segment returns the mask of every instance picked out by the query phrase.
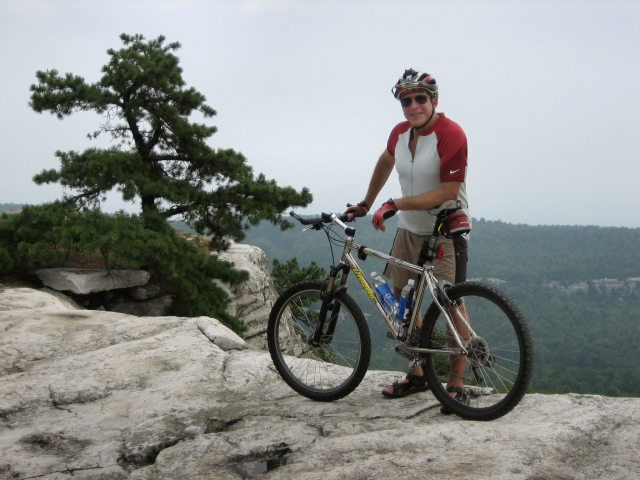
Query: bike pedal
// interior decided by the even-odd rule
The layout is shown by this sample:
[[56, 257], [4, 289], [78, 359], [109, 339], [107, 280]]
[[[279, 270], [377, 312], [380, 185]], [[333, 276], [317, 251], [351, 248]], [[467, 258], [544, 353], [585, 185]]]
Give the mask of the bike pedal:
[[408, 360], [415, 363], [415, 365], [422, 365], [422, 366], [426, 365], [426, 360], [407, 351], [403, 346], [399, 345], [395, 347], [395, 351]]

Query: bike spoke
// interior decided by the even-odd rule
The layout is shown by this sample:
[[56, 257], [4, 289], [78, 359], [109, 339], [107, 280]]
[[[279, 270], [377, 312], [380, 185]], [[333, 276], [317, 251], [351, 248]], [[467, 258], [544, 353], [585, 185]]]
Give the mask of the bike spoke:
[[[366, 371], [370, 352], [370, 343], [364, 319], [361, 312], [350, 297], [332, 299], [332, 307], [328, 312], [320, 338], [319, 346], [315, 347], [309, 344], [310, 339], [316, 336], [322, 307], [321, 282], [308, 282], [292, 288], [280, 305], [275, 305], [270, 318], [268, 335], [270, 352], [280, 373], [290, 386], [303, 394], [316, 399], [332, 399], [339, 398], [354, 388]], [[332, 312], [338, 316], [331, 319]]]
[[[437, 385], [432, 388], [436, 396], [460, 416], [481, 420], [497, 418], [513, 408], [524, 394], [532, 373], [532, 346], [527, 326], [518, 310], [503, 293], [487, 285], [475, 283], [453, 285], [447, 292], [452, 300], [463, 300], [464, 309], [457, 309], [459, 314], [467, 320], [474, 332], [464, 341], [468, 356], [437, 354], [426, 355], [429, 380]], [[431, 307], [425, 316], [421, 348], [452, 347], [455, 343], [445, 316], [435, 307]], [[470, 396], [470, 404], [467, 406], [455, 401], [444, 388], [450, 384], [457, 386], [463, 385]], [[460, 336], [465, 339], [466, 329], [458, 318], [457, 324], [454, 317], [453, 326], [461, 329]], [[464, 359], [464, 372], [460, 374], [462, 367], [460, 359]]]

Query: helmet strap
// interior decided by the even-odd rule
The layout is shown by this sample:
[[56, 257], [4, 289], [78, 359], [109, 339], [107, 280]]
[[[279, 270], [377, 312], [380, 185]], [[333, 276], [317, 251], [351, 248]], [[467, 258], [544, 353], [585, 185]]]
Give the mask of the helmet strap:
[[433, 104], [433, 97], [429, 96], [432, 106], [432, 113], [426, 122], [422, 125], [418, 127], [414, 127], [414, 130], [419, 130], [423, 128], [430, 122], [433, 117], [433, 116], [435, 113], [435, 108]]

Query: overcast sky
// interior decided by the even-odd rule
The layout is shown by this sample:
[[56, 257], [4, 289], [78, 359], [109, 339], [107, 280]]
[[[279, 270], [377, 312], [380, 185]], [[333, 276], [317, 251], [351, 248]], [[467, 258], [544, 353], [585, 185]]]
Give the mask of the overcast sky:
[[[0, 0], [0, 203], [43, 203], [62, 197], [60, 186], [36, 186], [30, 178], [41, 170], [59, 167], [54, 152], [108, 145], [107, 140], [89, 141], [85, 134], [95, 131], [102, 118], [92, 113], [75, 114], [61, 121], [48, 114], [38, 115], [27, 106], [37, 70], [56, 69], [61, 73], [71, 72], [95, 83], [100, 77], [100, 68], [108, 62], [107, 48], [121, 48], [120, 33], [140, 33], [151, 39], [163, 34], [169, 42], [180, 41], [179, 55], [185, 81], [205, 95], [218, 115], [209, 121], [220, 130], [208, 141], [213, 148], [232, 148], [243, 153], [256, 174], [263, 173], [283, 186], [309, 187], [315, 200], [305, 212], [343, 211], [347, 202], [356, 203], [364, 197], [375, 162], [384, 149], [391, 129], [405, 118], [390, 89], [406, 67], [426, 71], [436, 76], [441, 91], [439, 110], [463, 127], [469, 142], [468, 196], [473, 217], [517, 223], [640, 227], [640, 82], [640, 1], [295, 1], [56, 1]], [[401, 195], [395, 172], [375, 203]], [[112, 212], [125, 206], [113, 192], [102, 209]]]

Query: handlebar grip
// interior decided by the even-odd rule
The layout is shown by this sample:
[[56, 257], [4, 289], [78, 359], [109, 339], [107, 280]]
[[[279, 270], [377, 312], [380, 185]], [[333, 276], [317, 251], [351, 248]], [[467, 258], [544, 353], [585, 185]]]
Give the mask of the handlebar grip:
[[[306, 219], [299, 216], [295, 212], [291, 211], [290, 215], [304, 225], [317, 225], [323, 223], [332, 223], [332, 213], [323, 212], [321, 217], [312, 218]], [[349, 219], [347, 214], [343, 214], [336, 218], [345, 223], [354, 221], [353, 219]]]
[[297, 220], [301, 223], [303, 224], [307, 224], [307, 221], [296, 214], [295, 212], [291, 211], [290, 213], [290, 217], [291, 216]]
[[322, 218], [315, 218], [305, 219], [297, 215], [297, 214], [291, 210], [290, 215], [304, 225], [316, 225], [320, 223], [324, 223], [326, 221]]

